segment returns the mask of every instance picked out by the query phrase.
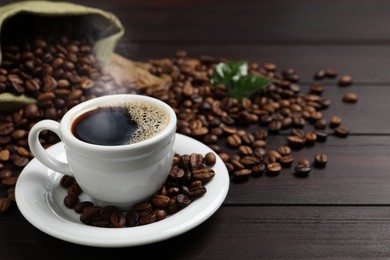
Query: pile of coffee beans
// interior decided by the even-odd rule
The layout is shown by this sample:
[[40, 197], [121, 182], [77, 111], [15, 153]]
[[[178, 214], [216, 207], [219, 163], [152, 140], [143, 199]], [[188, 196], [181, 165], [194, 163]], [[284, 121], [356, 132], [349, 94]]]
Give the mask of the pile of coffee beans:
[[[189, 57], [185, 51], [178, 51], [174, 57], [151, 60], [153, 67], [150, 72], [157, 76], [170, 79], [173, 84], [139, 89], [140, 93], [155, 97], [164, 101], [173, 107], [178, 117], [178, 132], [195, 138], [206, 144], [216, 152], [224, 160], [233, 180], [241, 180], [246, 179], [250, 176], [257, 176], [263, 174], [277, 175], [284, 168], [290, 167], [295, 161], [290, 150], [299, 150], [305, 147], [313, 145], [317, 142], [325, 142], [329, 134], [333, 134], [338, 137], [348, 137], [349, 129], [343, 125], [340, 117], [335, 115], [328, 119], [323, 116], [323, 112], [331, 105], [331, 100], [322, 97], [325, 87], [321, 83], [321, 79], [334, 79], [338, 77], [338, 72], [333, 69], [318, 70], [313, 76], [314, 80], [307, 93], [302, 92], [299, 83], [299, 76], [293, 68], [277, 71], [277, 65], [272, 63], [266, 63], [262, 66], [256, 63], [249, 64], [249, 73], [260, 76], [270, 78], [275, 81], [253, 96], [238, 100], [228, 96], [227, 86], [221, 85], [211, 85], [210, 81], [216, 64], [229, 61], [208, 56]], [[319, 156], [314, 163], [296, 162], [295, 176], [307, 175], [311, 170], [311, 165], [324, 167], [326, 156]], [[267, 147], [267, 137], [278, 133], [286, 135], [286, 144], [280, 147]], [[348, 75], [340, 75], [336, 85], [343, 87], [349, 87], [353, 82], [352, 77]], [[343, 101], [352, 103], [357, 101], [357, 94], [349, 93], [343, 97]]]
[[207, 191], [206, 184], [212, 180], [216, 173], [212, 168], [216, 162], [216, 157], [214, 153], [210, 152], [204, 155], [196, 153], [180, 155], [175, 153], [169, 175], [163, 187], [149, 200], [140, 202], [136, 204], [127, 212], [123, 212], [114, 206], [108, 206], [102, 207], [94, 205], [92, 201], [80, 201], [79, 196], [83, 192], [73, 177], [67, 176], [63, 176], [59, 184], [68, 191], [64, 199], [65, 206], [80, 214], [80, 220], [83, 224], [99, 227], [115, 228], [128, 227], [150, 224], [164, 219], [168, 216], [176, 213], [188, 206], [195, 200], [203, 196]]
[[[44, 119], [50, 119], [59, 121], [68, 110], [80, 102], [107, 94], [132, 93], [131, 87], [117, 84], [110, 75], [104, 74], [92, 48], [95, 38], [81, 34], [72, 33], [76, 27], [68, 26], [76, 21], [60, 18], [56, 19], [43, 17], [31, 19], [23, 15], [12, 21], [12, 26], [3, 25], [1, 37], [2, 61], [0, 67], [0, 93], [10, 93], [18, 96], [23, 94], [38, 101], [20, 108], [16, 107], [5, 111], [2, 104], [0, 107], [0, 213], [4, 212], [15, 202], [15, 185], [20, 172], [23, 168], [33, 157], [29, 149], [27, 139], [29, 130], [37, 122]], [[46, 147], [60, 141], [56, 135], [48, 131], [42, 131], [40, 141]]]

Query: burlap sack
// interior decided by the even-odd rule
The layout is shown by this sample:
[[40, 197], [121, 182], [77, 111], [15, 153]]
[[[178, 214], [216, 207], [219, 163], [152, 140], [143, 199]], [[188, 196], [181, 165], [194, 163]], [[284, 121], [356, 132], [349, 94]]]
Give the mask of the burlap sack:
[[[92, 47], [97, 58], [106, 72], [110, 73], [121, 84], [126, 84], [126, 82], [139, 82], [145, 85], [158, 85], [164, 82], [163, 80], [149, 73], [147, 63], [135, 62], [119, 55], [114, 52], [117, 42], [124, 34], [124, 28], [118, 18], [111, 13], [99, 9], [66, 2], [34, 1], [17, 2], [0, 7], [0, 32], [6, 20], [11, 18], [19, 14], [33, 14], [34, 16], [59, 17], [69, 17], [76, 16], [81, 17], [82, 21], [81, 28], [76, 28], [88, 34], [90, 32], [98, 32], [99, 36]], [[0, 93], [0, 110], [10, 110], [36, 101], [33, 99], [23, 95], [17, 96], [11, 93]], [[0, 63], [1, 61], [1, 42], [0, 44]]]
[[[23, 13], [46, 16], [84, 16], [83, 23], [84, 28], [80, 28], [87, 33], [91, 30], [99, 31], [101, 36], [95, 43], [94, 48], [95, 54], [102, 64], [107, 64], [115, 47], [117, 42], [124, 33], [124, 29], [121, 23], [115, 15], [95, 8], [88, 7], [66, 2], [34, 1], [24, 1], [10, 4], [0, 7], [0, 28], [1, 28], [5, 20], [10, 18], [18, 14]], [[1, 49], [0, 51], [0, 62], [1, 60]]]

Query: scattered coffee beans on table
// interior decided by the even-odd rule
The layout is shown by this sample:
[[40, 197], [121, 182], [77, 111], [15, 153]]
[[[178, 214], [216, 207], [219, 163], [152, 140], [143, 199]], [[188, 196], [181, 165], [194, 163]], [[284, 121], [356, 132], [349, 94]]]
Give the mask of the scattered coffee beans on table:
[[[3, 26], [1, 42], [3, 55], [0, 67], [0, 91], [35, 98], [37, 102], [16, 109], [0, 111], [0, 212], [4, 212], [13, 205], [15, 198], [15, 185], [21, 171], [33, 157], [29, 149], [27, 139], [29, 130], [37, 122], [43, 119], [60, 120], [67, 110], [83, 101], [107, 94], [136, 93], [152, 96], [165, 102], [173, 107], [178, 117], [177, 131], [205, 143], [221, 156], [233, 180], [241, 180], [267, 173], [277, 175], [279, 167], [289, 169], [295, 160], [290, 150], [298, 151], [319, 142], [325, 142], [330, 134], [339, 137], [348, 137], [349, 131], [342, 123], [341, 119], [329, 119], [324, 117], [322, 111], [330, 107], [331, 101], [321, 96], [326, 88], [319, 82], [323, 79], [335, 79], [339, 73], [331, 68], [318, 71], [314, 76], [315, 82], [310, 86], [308, 93], [303, 93], [299, 84], [300, 77], [292, 67], [278, 72], [277, 64], [267, 63], [261, 66], [256, 63], [249, 64], [249, 73], [274, 79], [274, 83], [252, 96], [239, 100], [229, 97], [225, 85], [212, 85], [210, 81], [215, 65], [226, 60], [203, 55], [196, 58], [189, 57], [185, 51], [178, 51], [174, 57], [148, 61], [152, 65], [151, 74], [171, 80], [172, 84], [156, 86], [118, 85], [112, 76], [104, 73], [92, 49], [96, 35], [82, 35], [74, 33], [74, 24], [81, 21], [64, 19], [40, 18], [31, 23], [31, 15], [21, 15], [12, 27]], [[286, 143], [279, 147], [269, 147], [268, 136], [280, 133], [286, 136]], [[49, 131], [42, 131], [41, 142], [46, 147], [58, 142], [58, 137]], [[351, 76], [340, 76], [337, 82], [340, 87], [350, 86], [353, 82]], [[357, 102], [356, 96], [349, 95], [346, 102]], [[74, 197], [68, 197], [68, 204], [74, 203]]]
[[[323, 111], [330, 107], [331, 101], [321, 95], [325, 89], [320, 80], [327, 78], [336, 78], [338, 74], [335, 69], [328, 69], [317, 71], [314, 75], [315, 82], [310, 86], [308, 93], [302, 92], [299, 83], [299, 76], [293, 68], [277, 71], [277, 64], [267, 63], [261, 66], [256, 63], [249, 64], [249, 73], [273, 79], [274, 82], [254, 95], [240, 100], [230, 97], [226, 85], [212, 85], [210, 81], [216, 64], [227, 61], [208, 56], [201, 56], [197, 58], [188, 57], [185, 51], [178, 51], [174, 57], [154, 60], [150, 61], [153, 66], [151, 72], [158, 76], [171, 79], [172, 84], [155, 87], [145, 87], [138, 90], [140, 93], [155, 97], [164, 101], [173, 107], [178, 117], [178, 132], [195, 138], [206, 144], [221, 156], [231, 175], [233, 180], [240, 180], [266, 173], [273, 175], [278, 174], [281, 168], [289, 168], [294, 160], [290, 150], [297, 151], [305, 147], [312, 146], [319, 142], [325, 142], [332, 128], [334, 136], [345, 137], [349, 134], [348, 128], [342, 126], [342, 121], [340, 117], [334, 116], [328, 119], [323, 116]], [[267, 138], [278, 133], [286, 135], [286, 144], [281, 147], [268, 147]], [[337, 82], [339, 86], [350, 86], [353, 82], [352, 77], [347, 74], [339, 78]], [[308, 174], [312, 167], [299, 165], [295, 168], [298, 172]], [[284, 151], [283, 155], [279, 153], [280, 149]], [[349, 95], [350, 103], [353, 97]]]
[[[204, 155], [195, 153], [181, 155], [175, 154], [169, 175], [163, 187], [149, 200], [137, 203], [127, 212], [122, 212], [114, 206], [108, 206], [102, 207], [96, 206], [90, 201], [80, 201], [79, 197], [82, 191], [73, 177], [67, 176], [63, 176], [59, 184], [68, 191], [64, 199], [65, 206], [80, 214], [80, 221], [85, 224], [98, 227], [109, 227], [113, 228], [130, 227], [149, 224], [162, 220], [168, 216], [176, 213], [188, 206], [195, 200], [203, 196], [207, 191], [206, 184], [212, 180], [217, 173], [212, 168], [216, 161], [216, 157], [214, 153], [210, 152]], [[0, 202], [0, 210], [5, 202]]]

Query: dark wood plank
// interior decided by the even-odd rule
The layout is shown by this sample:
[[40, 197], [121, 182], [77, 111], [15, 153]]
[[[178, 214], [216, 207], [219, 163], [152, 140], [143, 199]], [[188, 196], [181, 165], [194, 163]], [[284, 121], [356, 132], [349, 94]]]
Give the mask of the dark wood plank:
[[[312, 147], [302, 149], [294, 152], [294, 158], [299, 159], [306, 158], [312, 161], [315, 153], [322, 152], [328, 155], [329, 161], [325, 169], [313, 169], [308, 178], [295, 178], [293, 168], [283, 169], [279, 176], [271, 177], [266, 175], [256, 178], [252, 177], [248, 181], [241, 183], [232, 183], [225, 204], [230, 205], [238, 205], [242, 204], [257, 205], [270, 204], [274, 205], [285, 204], [317, 204], [356, 205], [361, 204], [390, 205], [390, 177], [389, 173], [390, 163], [389, 159], [390, 140], [388, 136], [350, 136], [345, 139], [329, 136], [327, 143], [317, 143]], [[286, 138], [279, 136], [270, 136], [268, 140], [268, 149], [274, 149], [286, 143]]]
[[[323, 117], [328, 120], [335, 115], [342, 117], [342, 125], [349, 128], [352, 134], [390, 134], [390, 118], [386, 116], [389, 111], [389, 107], [385, 104], [388, 104], [390, 100], [390, 88], [387, 86], [361, 86], [339, 87], [334, 84], [330, 85], [326, 85], [323, 97], [330, 99], [332, 103], [328, 109], [322, 111], [323, 113]], [[353, 104], [344, 102], [342, 100], [343, 95], [350, 92], [355, 93], [358, 97], [358, 102]], [[301, 88], [303, 92], [307, 92], [307, 86]]]
[[250, 62], [255, 62], [261, 65], [267, 62], [272, 62], [278, 64], [278, 70], [282, 70], [288, 68], [294, 68], [300, 76], [302, 82], [312, 82], [314, 73], [321, 69], [328, 68], [335, 68], [340, 74], [347, 74], [351, 75], [356, 83], [369, 83], [373, 84], [377, 83], [390, 82], [390, 75], [387, 70], [390, 66], [390, 47], [379, 45], [356, 46], [350, 45], [337, 46], [329, 45], [265, 45], [227, 44], [218, 45], [202, 44], [139, 44], [133, 43], [131, 37], [125, 35], [117, 47], [117, 52], [130, 59], [144, 61], [175, 56], [176, 50], [187, 50], [189, 57], [195, 57], [202, 55], [210, 55], [218, 58], [223, 57], [230, 60], [242, 60]]
[[65, 242], [49, 236], [36, 229], [27, 222], [18, 214], [1, 218], [0, 235], [2, 259], [80, 259], [84, 258], [93, 259], [105, 259], [114, 257], [131, 258], [136, 254], [145, 257], [153, 257], [157, 255], [161, 259], [331, 259], [382, 259], [390, 256], [390, 250], [388, 246], [390, 229], [390, 207], [295, 207], [222, 207], [209, 219], [199, 226], [179, 236], [160, 242], [143, 246], [124, 248], [98, 248], [81, 246]]
[[[387, 44], [390, 27], [386, 26], [390, 7], [386, 2], [378, 0], [368, 2], [363, 0], [355, 1], [344, 0], [340, 1], [316, 1], [304, 0], [300, 1], [272, 0], [264, 1], [246, 0], [237, 5], [237, 1], [163, 1], [100, 1], [83, 0], [85, 1], [69, 1], [84, 5], [95, 7], [115, 14], [125, 26], [126, 34], [132, 42], [141, 43], [151, 42], [168, 43], [272, 43], [291, 43], [295, 44], [308, 43], [342, 43], [362, 44], [371, 43]], [[1, 0], [0, 6], [14, 1]]]
[[299, 1], [277, 0], [258, 1], [254, 0], [246, 0], [238, 2], [233, 0], [201, 1], [155, 1], [93, 1], [89, 0], [79, 1], [71, 0], [77, 3], [96, 7], [114, 13], [124, 24], [129, 38], [133, 42], [151, 42], [170, 43], [174, 42], [209, 43], [325, 43], [369, 43], [376, 42], [387, 43], [390, 29], [387, 25], [390, 6], [384, 1], [377, 0], [368, 2], [363, 0], [354, 1], [346, 0], [317, 1], [303, 0]]

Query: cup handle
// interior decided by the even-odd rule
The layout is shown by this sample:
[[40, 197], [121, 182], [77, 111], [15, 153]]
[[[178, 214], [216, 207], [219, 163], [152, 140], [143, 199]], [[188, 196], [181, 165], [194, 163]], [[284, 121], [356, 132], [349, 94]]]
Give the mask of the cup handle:
[[39, 140], [39, 136], [40, 132], [44, 130], [48, 130], [53, 132], [59, 136], [62, 141], [62, 137], [60, 129], [60, 124], [53, 120], [42, 120], [35, 124], [31, 129], [28, 136], [28, 141], [30, 149], [34, 156], [43, 164], [54, 171], [59, 172], [66, 175], [73, 176], [73, 173], [68, 163], [62, 162], [50, 155], [42, 146]]

